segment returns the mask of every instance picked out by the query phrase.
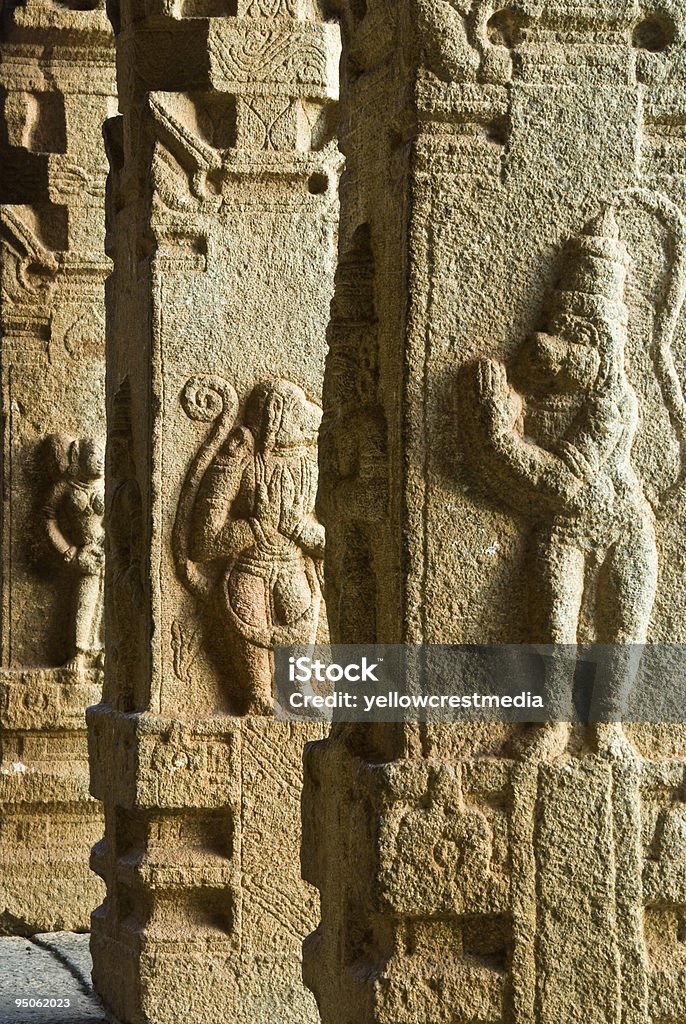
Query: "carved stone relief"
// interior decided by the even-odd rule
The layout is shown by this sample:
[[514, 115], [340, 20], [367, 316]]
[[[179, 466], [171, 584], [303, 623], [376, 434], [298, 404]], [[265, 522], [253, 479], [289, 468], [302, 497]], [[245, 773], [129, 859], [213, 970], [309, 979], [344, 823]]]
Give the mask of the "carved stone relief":
[[[324, 533], [314, 514], [317, 468], [316, 441], [337, 212], [336, 179], [341, 160], [334, 139], [339, 28], [308, 0], [122, 0], [111, 8], [117, 23], [120, 118], [109, 122], [108, 249], [115, 267], [108, 285], [108, 415], [116, 415], [116, 389], [130, 381], [130, 415], [118, 442], [123, 468], [108, 479], [107, 661], [104, 701], [89, 714], [94, 744], [94, 789], [105, 802], [105, 837], [94, 863], [107, 884], [108, 898], [93, 918], [94, 980], [104, 1005], [118, 1020], [146, 1019], [173, 1024], [182, 1013], [200, 1021], [314, 1023], [317, 1007], [300, 980], [300, 941], [316, 917], [316, 895], [300, 880], [297, 848], [302, 747], [322, 730], [273, 720], [272, 646], [281, 640], [312, 641], [325, 635], [321, 577]], [[136, 548], [130, 521], [143, 521]]]
[[[519, 391], [501, 362], [483, 359], [476, 366], [479, 470], [536, 524], [535, 602], [532, 606], [540, 640], [569, 648], [580, 642], [618, 645], [609, 661], [605, 706], [593, 709], [605, 723], [622, 717], [638, 665], [635, 645], [645, 644], [657, 585], [658, 562], [653, 509], [631, 458], [640, 416], [639, 402], [626, 370], [628, 316], [625, 293], [629, 260], [612, 206], [608, 206], [567, 249], [560, 281], [549, 304], [546, 329], [529, 336], [510, 370], [513, 380], [523, 382]], [[671, 353], [671, 343], [684, 295], [683, 255], [678, 255], [670, 263], [664, 297], [656, 313], [652, 355], [654, 371], [682, 449], [686, 407]], [[572, 716], [570, 675], [574, 670], [574, 653], [560, 650], [556, 688], [560, 702], [557, 713]], [[617, 206], [635, 199], [658, 213], [668, 212], [677, 230], [677, 243], [682, 241], [682, 217], [664, 198], [658, 202], [642, 190], [622, 197]], [[618, 749], [622, 742], [618, 727], [600, 724], [598, 730], [602, 742]], [[684, 466], [668, 495], [650, 495], [656, 508], [681, 488]], [[560, 723], [554, 729], [563, 748], [568, 729]]]
[[233, 699], [245, 714], [272, 714], [272, 650], [276, 644], [313, 643], [323, 635], [322, 564], [325, 532], [313, 513], [317, 481], [316, 444], [321, 411], [299, 386], [278, 377], [258, 383], [247, 397], [242, 417], [238, 417], [238, 397], [229, 383], [215, 377], [195, 377], [186, 384], [181, 398], [188, 417], [212, 423], [211, 431], [191, 467], [181, 491], [174, 533], [174, 549], [177, 571], [190, 591], [202, 602], [218, 602], [227, 636], [226, 650], [231, 661], [231, 673], [226, 673]]
[[104, 889], [89, 868], [90, 846], [102, 829], [102, 809], [89, 794], [85, 708], [100, 701], [102, 686], [103, 510], [102, 451], [96, 439], [104, 424], [104, 281], [111, 268], [103, 251], [105, 166], [101, 123], [116, 104], [115, 60], [109, 24], [100, 0], [60, 4], [12, 3], [3, 5], [0, 68], [0, 492], [0, 599], [0, 931], [29, 934], [63, 928], [83, 932]]
[[104, 652], [102, 630], [104, 571], [104, 444], [96, 439], [87, 438], [78, 440], [56, 435], [54, 439], [55, 465], [62, 470], [47, 495], [43, 510], [46, 534], [52, 547], [74, 578], [73, 652], [67, 667], [78, 670], [94, 665], [102, 668]]
[[519, 39], [521, 27], [525, 19], [522, 13], [511, 8], [495, 10], [491, 0], [468, 0], [458, 3], [447, 0], [439, 0], [435, 3], [420, 2], [417, 6], [417, 30], [424, 43], [423, 63], [425, 68], [444, 81], [477, 81], [485, 83], [501, 83], [509, 81], [512, 75], [512, 61], [511, 50]]
[[[345, 386], [352, 395], [356, 360], [345, 361], [342, 337], [356, 330], [332, 310], [321, 444], [321, 515], [327, 529], [327, 595], [334, 632], [355, 641], [368, 639], [354, 603], [382, 572], [389, 586], [399, 577], [397, 601], [376, 615], [379, 636], [412, 643], [514, 643], [551, 639], [571, 653], [557, 665], [558, 712], [569, 708], [577, 644], [605, 640], [612, 646], [611, 689], [599, 729], [521, 730], [504, 725], [341, 727], [306, 753], [303, 862], [306, 875], [322, 892], [322, 922], [305, 943], [304, 972], [326, 1024], [474, 1021], [503, 1024], [673, 1023], [684, 1018], [682, 856], [684, 727], [613, 725], [635, 679], [634, 649], [644, 642], [683, 642], [684, 402], [683, 265], [684, 5], [524, 3], [502, 6], [444, 2], [389, 5], [377, 0], [350, 0], [343, 8], [341, 224], [337, 300], [362, 224], [369, 225], [380, 402], [386, 418], [387, 529], [372, 537], [360, 587], [346, 591], [343, 551], [349, 513], [342, 498], [336, 427]], [[660, 790], [653, 809], [639, 791], [642, 774]], [[464, 782], [480, 774], [491, 777], [476, 795]]]

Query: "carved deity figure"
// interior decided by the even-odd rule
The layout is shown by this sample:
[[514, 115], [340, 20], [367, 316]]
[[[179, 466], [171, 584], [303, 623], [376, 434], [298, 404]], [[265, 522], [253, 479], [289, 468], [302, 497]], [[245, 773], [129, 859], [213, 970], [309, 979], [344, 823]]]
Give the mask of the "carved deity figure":
[[[192, 466], [182, 490], [175, 528], [174, 541], [177, 569], [191, 591], [204, 600], [217, 599], [226, 630], [232, 695], [243, 713], [272, 714], [272, 651], [279, 644], [314, 643], [317, 639], [322, 601], [321, 579], [325, 531], [314, 515], [314, 504], [317, 485], [317, 434], [322, 412], [298, 385], [276, 377], [257, 384], [246, 400], [242, 425], [234, 425], [238, 402], [232, 387], [216, 378], [195, 378], [186, 385], [183, 398], [185, 410], [193, 419], [215, 419], [214, 429]], [[211, 566], [220, 565], [219, 579], [211, 580]]]
[[82, 670], [92, 663], [101, 668], [103, 660], [102, 620], [104, 573], [104, 447], [101, 441], [91, 438], [76, 440], [61, 439], [67, 447], [66, 467], [52, 487], [43, 508], [44, 521], [49, 542], [74, 576], [73, 654], [66, 666], [74, 670]]
[[[656, 589], [658, 562], [652, 512], [630, 457], [639, 419], [638, 401], [625, 371], [627, 311], [623, 301], [628, 258], [610, 209], [575, 241], [554, 299], [547, 332], [535, 334], [524, 344], [516, 371], [526, 383], [523, 395], [510, 384], [504, 365], [485, 359], [477, 366], [477, 389], [481, 417], [491, 452], [491, 472], [512, 486], [518, 506], [533, 511], [538, 522], [537, 599], [544, 620], [545, 640], [560, 646], [555, 711], [560, 718], [570, 708], [574, 656], [563, 651], [583, 641], [612, 645], [600, 706], [595, 709], [598, 746], [616, 754], [626, 746], [620, 726], [611, 723], [620, 717], [637, 668], [637, 646], [645, 643]], [[568, 726], [560, 721], [538, 735], [550, 754], [566, 746]]]

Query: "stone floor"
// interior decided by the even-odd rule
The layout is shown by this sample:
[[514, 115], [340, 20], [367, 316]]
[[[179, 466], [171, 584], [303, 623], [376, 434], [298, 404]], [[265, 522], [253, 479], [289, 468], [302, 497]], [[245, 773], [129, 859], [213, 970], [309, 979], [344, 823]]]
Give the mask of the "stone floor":
[[[93, 993], [90, 981], [91, 963], [89, 949], [89, 936], [63, 932], [35, 936], [30, 939], [15, 937], [0, 937], [0, 1024], [107, 1024], [107, 1018]], [[18, 1000], [33, 1002], [34, 1006], [17, 1004]]]

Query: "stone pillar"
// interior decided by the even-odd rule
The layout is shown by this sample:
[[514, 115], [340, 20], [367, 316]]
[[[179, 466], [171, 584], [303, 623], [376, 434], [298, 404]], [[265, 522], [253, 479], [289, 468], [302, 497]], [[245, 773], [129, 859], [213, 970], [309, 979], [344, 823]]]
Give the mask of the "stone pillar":
[[[684, 289], [683, 65], [686, 9], [682, 2], [646, 15], [637, 3], [522, 2], [499, 10], [485, 3], [401, 3], [393, 7], [347, 3], [343, 15], [341, 148], [345, 154], [339, 256], [325, 379], [319, 507], [327, 532], [327, 596], [333, 640], [423, 643], [616, 643], [614, 709], [631, 687], [633, 644], [683, 642], [686, 631], [686, 589], [683, 584], [685, 410], [680, 378], [686, 343], [680, 312]], [[306, 752], [303, 875], [321, 890], [322, 922], [306, 943], [304, 970], [325, 1024], [413, 1024], [417, 1021], [501, 1024], [661, 1022], [683, 1020], [683, 838], [686, 732], [682, 726], [341, 726]]]
[[102, 647], [104, 396], [104, 280], [110, 265], [104, 253], [104, 197], [106, 164], [101, 125], [116, 109], [113, 45], [103, 5], [28, 3], [4, 5], [0, 54], [0, 277], [2, 289], [0, 358], [2, 454], [0, 667], [0, 931], [27, 934], [55, 929], [87, 929], [90, 913], [102, 898], [101, 882], [88, 870], [89, 849], [102, 827], [101, 809], [89, 795], [85, 707], [101, 699]]
[[333, 133], [339, 35], [309, 0], [269, 3], [239, 0], [238, 6], [202, 0], [171, 5], [128, 1], [114, 11], [122, 117], [109, 122], [108, 246], [116, 268], [108, 286], [108, 565], [106, 587], [108, 650], [104, 702], [89, 715], [93, 788], [105, 806], [105, 839], [93, 851], [93, 866], [107, 884], [107, 898], [91, 922], [94, 981], [106, 1006], [121, 1022], [174, 1022], [189, 1015], [198, 1022], [315, 1021], [317, 1008], [301, 981], [300, 946], [317, 917], [316, 892], [299, 879], [299, 807], [304, 743], [322, 731], [273, 721], [272, 647], [290, 640], [313, 641], [326, 635], [321, 582], [324, 533], [314, 514], [325, 329], [333, 285], [339, 156]]

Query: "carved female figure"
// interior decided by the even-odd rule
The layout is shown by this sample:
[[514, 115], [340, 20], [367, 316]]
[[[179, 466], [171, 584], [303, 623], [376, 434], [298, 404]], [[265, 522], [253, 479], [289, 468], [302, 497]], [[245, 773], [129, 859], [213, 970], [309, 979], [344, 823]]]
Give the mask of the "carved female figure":
[[43, 511], [47, 535], [52, 546], [75, 575], [74, 654], [66, 666], [77, 671], [85, 668], [89, 660], [93, 660], [101, 667], [103, 658], [102, 621], [104, 573], [104, 447], [97, 439], [87, 438], [70, 442], [68, 452], [68, 468], [50, 490]]

